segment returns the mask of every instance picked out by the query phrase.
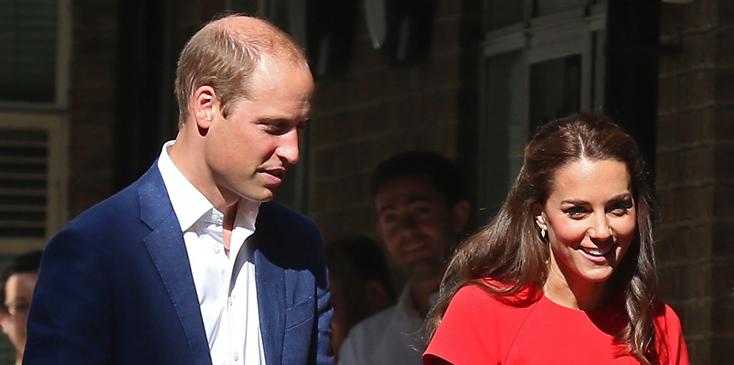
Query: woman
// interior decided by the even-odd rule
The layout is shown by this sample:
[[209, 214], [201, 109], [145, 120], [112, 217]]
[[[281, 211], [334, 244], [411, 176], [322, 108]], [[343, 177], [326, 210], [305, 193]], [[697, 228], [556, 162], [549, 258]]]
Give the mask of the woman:
[[425, 364], [690, 364], [678, 317], [655, 297], [656, 277], [653, 244], [651, 198], [639, 150], [634, 140], [609, 119], [591, 114], [579, 114], [551, 122], [540, 128], [526, 148], [523, 166], [502, 208], [491, 224], [469, 239], [456, 253], [443, 280], [440, 295], [426, 326], [432, 338], [424, 357]]

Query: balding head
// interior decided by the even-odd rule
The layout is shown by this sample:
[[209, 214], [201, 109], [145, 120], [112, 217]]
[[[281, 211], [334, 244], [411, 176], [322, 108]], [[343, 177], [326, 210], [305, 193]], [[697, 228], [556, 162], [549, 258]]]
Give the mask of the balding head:
[[221, 105], [222, 113], [226, 117], [232, 102], [240, 98], [252, 98], [252, 79], [260, 64], [266, 60], [287, 66], [308, 69], [307, 61], [302, 50], [288, 34], [262, 19], [239, 15], [231, 15], [208, 23], [191, 38], [182, 51], [177, 65], [175, 89], [179, 107], [179, 127], [188, 117], [189, 99], [196, 89], [202, 86], [212, 86]]

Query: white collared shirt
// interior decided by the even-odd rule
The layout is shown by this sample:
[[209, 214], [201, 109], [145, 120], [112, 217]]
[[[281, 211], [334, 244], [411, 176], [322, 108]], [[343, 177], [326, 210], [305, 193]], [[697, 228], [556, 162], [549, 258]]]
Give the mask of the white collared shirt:
[[168, 148], [176, 142], [170, 141], [164, 144], [158, 160], [158, 166], [182, 231], [194, 281], [213, 365], [265, 364], [265, 355], [260, 328], [254, 264], [249, 260], [252, 248], [247, 239], [254, 233], [259, 204], [243, 199], [239, 201], [230, 241], [230, 256], [225, 254], [223, 236], [223, 216], [190, 182], [173, 163], [168, 154]]
[[339, 365], [369, 365], [373, 364], [390, 365], [422, 365], [422, 354], [425, 350], [427, 345], [421, 334], [424, 319], [420, 315], [416, 309], [411, 296], [410, 287], [410, 281], [404, 287], [396, 304], [381, 311], [361, 321], [351, 328], [339, 351]]

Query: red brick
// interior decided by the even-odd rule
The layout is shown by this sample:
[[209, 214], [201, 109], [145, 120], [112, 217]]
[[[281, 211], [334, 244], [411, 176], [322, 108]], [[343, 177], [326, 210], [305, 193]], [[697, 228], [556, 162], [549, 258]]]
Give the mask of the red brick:
[[659, 80], [659, 112], [664, 113], [676, 112], [680, 107], [679, 101], [681, 100], [681, 81], [679, 77], [668, 76], [670, 77], [664, 77]]
[[466, 6], [465, 1], [445, 0], [436, 1], [436, 14], [439, 19], [446, 17], [457, 17], [461, 14], [462, 6]]
[[364, 173], [327, 180], [322, 180], [315, 188], [315, 198], [319, 205], [320, 209], [329, 210], [333, 210], [338, 209], [346, 204], [352, 205], [357, 204], [370, 204], [369, 180], [371, 175]]
[[374, 232], [375, 222], [375, 214], [371, 204], [367, 204], [359, 206], [353, 206], [344, 209], [318, 212], [312, 215], [320, 229], [325, 241], [329, 241], [337, 237], [341, 237], [357, 233]]
[[721, 43], [717, 33], [712, 31], [711, 32], [688, 34], [681, 36], [680, 55], [676, 57], [679, 61], [680, 70], [685, 70], [696, 67], [703, 67], [712, 66], [720, 56], [717, 48]]
[[662, 37], [676, 35], [680, 32], [681, 28], [682, 16], [682, 9], [680, 6], [667, 3], [661, 3], [660, 10], [660, 33]]
[[[729, 142], [717, 145], [715, 155], [715, 163], [716, 175], [718, 179], [734, 180], [734, 143]], [[722, 186], [723, 189], [722, 194], [718, 194], [722, 197], [730, 197], [733, 195], [724, 195], [728, 192], [729, 193], [733, 192], [731, 184], [726, 187]], [[732, 216], [732, 210], [729, 210], [727, 216]], [[730, 209], [734, 208], [734, 205], [728, 204]]]
[[681, 88], [680, 92], [679, 107], [682, 108], [699, 107], [703, 105], [709, 104], [715, 100], [715, 96], [719, 93], [720, 82], [719, 75], [712, 70], [700, 70], [684, 74], [680, 76], [680, 80], [679, 87]]
[[719, 67], [726, 66], [730, 67], [734, 66], [734, 43], [734, 25], [733, 25], [726, 29], [720, 29], [716, 33], [717, 41], [712, 48], [716, 52], [717, 64]]
[[716, 136], [719, 141], [734, 141], [734, 106], [728, 106], [726, 107], [721, 107], [717, 109], [715, 124]]
[[721, 335], [715, 334], [712, 342], [711, 349], [711, 357], [710, 362], [696, 362], [696, 364], [727, 364], [731, 363], [732, 359], [732, 350], [734, 347], [734, 338], [732, 338], [731, 332]]
[[730, 261], [734, 256], [734, 244], [732, 241], [732, 237], [734, 237], [734, 219], [730, 218], [725, 219], [719, 219], [713, 224], [712, 231], [712, 253], [714, 257], [728, 258]]
[[710, 257], [712, 254], [712, 237], [713, 233], [712, 226], [704, 223], [699, 225], [678, 227], [674, 228], [658, 230], [658, 241], [656, 247], [660, 265], [674, 264], [693, 259], [697, 259], [703, 257]]
[[697, 0], [689, 3], [680, 5], [682, 17], [682, 28], [686, 31], [699, 31], [700, 29], [710, 27], [716, 25], [717, 13], [717, 5], [721, 0]]
[[730, 68], [724, 68], [718, 69], [716, 73], [715, 88], [715, 94], [717, 102], [730, 104], [734, 103], [734, 67]]
[[734, 2], [725, 0], [718, 0], [718, 24], [722, 27], [726, 26], [729, 27], [734, 26]]

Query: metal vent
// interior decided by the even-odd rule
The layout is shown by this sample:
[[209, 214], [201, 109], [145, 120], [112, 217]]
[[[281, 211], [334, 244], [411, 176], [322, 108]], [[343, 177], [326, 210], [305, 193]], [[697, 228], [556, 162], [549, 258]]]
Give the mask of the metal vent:
[[0, 254], [12, 254], [43, 247], [48, 239], [66, 220], [66, 165], [67, 135], [66, 118], [61, 113], [47, 112], [6, 113], [0, 112]]
[[48, 159], [49, 155], [48, 146], [49, 139], [48, 131], [36, 129], [1, 129], [0, 134], [0, 237], [7, 238], [30, 238], [41, 239], [46, 236], [47, 214]]

